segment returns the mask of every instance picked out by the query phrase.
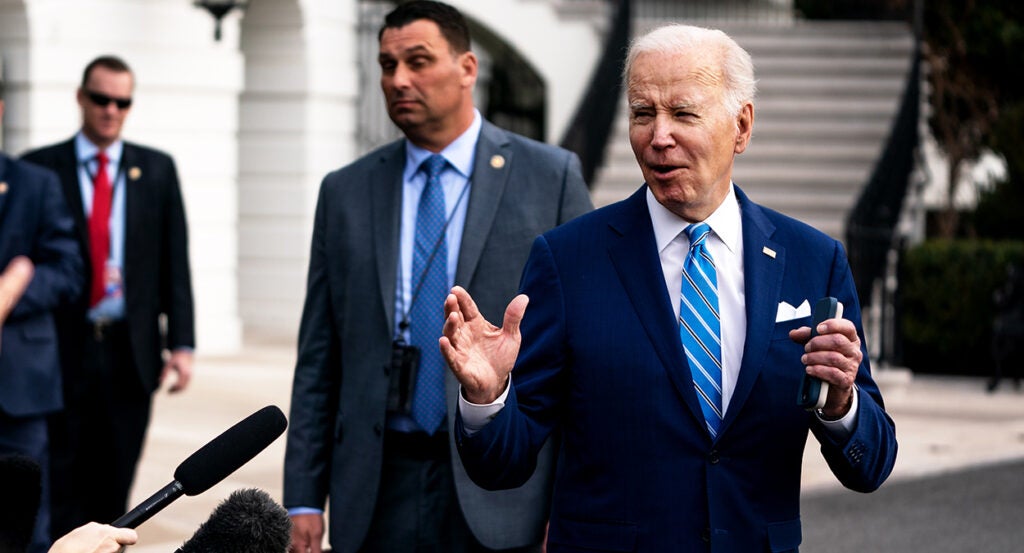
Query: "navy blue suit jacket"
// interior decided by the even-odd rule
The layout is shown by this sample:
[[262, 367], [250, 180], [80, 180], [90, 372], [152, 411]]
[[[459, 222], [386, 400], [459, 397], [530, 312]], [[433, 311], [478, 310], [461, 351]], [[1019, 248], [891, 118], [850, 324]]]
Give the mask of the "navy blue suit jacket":
[[53, 311], [56, 307], [76, 300], [84, 286], [84, 266], [73, 232], [73, 221], [64, 201], [56, 174], [39, 167], [0, 155], [0, 232], [0, 271], [17, 255], [27, 256], [35, 265], [35, 273], [24, 294], [3, 325], [0, 355], [0, 410], [12, 416], [37, 416], [59, 410], [63, 407], [57, 337]]
[[844, 250], [839, 243], [807, 225], [755, 204], [736, 188], [742, 214], [747, 326], [742, 368], [717, 441], [709, 438], [695, 392], [663, 277], [643, 187], [631, 197], [548, 232], [536, 240], [524, 273], [522, 288], [531, 300], [522, 324], [523, 341], [506, 406], [495, 419], [471, 437], [464, 437], [459, 418], [460, 453], [469, 475], [486, 489], [515, 486], [530, 474], [535, 454], [552, 431], [559, 428], [561, 437], [547, 551], [712, 551], [716, 552], [795, 551], [800, 543], [799, 495], [802, 458], [808, 430], [813, 431], [832, 470], [846, 487], [864, 492], [876, 489], [890, 473], [897, 453], [894, 427], [870, 374], [866, 349], [858, 377], [859, 407], [854, 435], [841, 444], [825, 433], [815, 416], [796, 406], [798, 385], [805, 369], [800, 360], [803, 349], [788, 338], [789, 330], [810, 324], [809, 318], [776, 323], [777, 307], [782, 300], [794, 305], [831, 294], [843, 302], [863, 341], [860, 310]]

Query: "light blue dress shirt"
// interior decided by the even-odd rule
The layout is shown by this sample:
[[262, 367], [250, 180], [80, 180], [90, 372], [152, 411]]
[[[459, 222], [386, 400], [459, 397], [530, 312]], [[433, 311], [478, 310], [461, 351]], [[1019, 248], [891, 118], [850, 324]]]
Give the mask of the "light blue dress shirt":
[[[121, 272], [121, 289], [108, 294], [95, 306], [90, 309], [87, 316], [91, 320], [108, 319], [119, 320], [124, 318], [125, 314], [123, 279], [125, 231], [125, 192], [126, 180], [124, 172], [120, 170], [124, 144], [119, 139], [105, 149], [108, 158], [107, 173], [110, 178], [113, 189], [109, 226], [110, 245], [107, 266]], [[83, 208], [87, 221], [92, 211], [94, 191], [93, 179], [99, 170], [96, 157], [100, 149], [80, 132], [75, 137], [75, 147], [78, 164], [78, 174]]]
[[[440, 177], [445, 196], [446, 212], [449, 221], [446, 233], [448, 244], [447, 274], [449, 287], [454, 285], [454, 281], [468, 206], [476, 148], [482, 124], [482, 115], [475, 109], [474, 120], [466, 131], [439, 153], [449, 162]], [[426, 184], [427, 175], [418, 169], [422, 163], [433, 152], [417, 147], [406, 140], [406, 160], [403, 175], [399, 270], [397, 275], [395, 305], [395, 336], [402, 334], [405, 341], [409, 341], [409, 331], [402, 332], [399, 327], [404, 315], [408, 312], [417, 275], [412, 275], [413, 251], [416, 215], [419, 201]], [[387, 428], [400, 431], [416, 431], [420, 428], [410, 417], [390, 415], [387, 420]], [[324, 510], [307, 506], [288, 508], [289, 515], [310, 514], [321, 514]]]
[[[471, 188], [471, 180], [477, 143], [482, 125], [482, 116], [474, 109], [474, 119], [467, 130], [439, 153], [449, 162], [439, 177], [444, 191], [447, 221], [446, 236], [448, 247], [447, 272], [449, 289], [454, 283]], [[406, 141], [406, 162], [403, 171], [403, 186], [400, 237], [400, 255], [397, 274], [395, 306], [395, 336], [401, 335], [408, 344], [410, 339], [408, 330], [402, 331], [399, 325], [409, 311], [419, 276], [412, 273], [416, 218], [420, 198], [426, 185], [427, 175], [419, 167], [433, 153]], [[387, 423], [389, 429], [401, 431], [415, 431], [420, 428], [409, 416], [389, 415]]]

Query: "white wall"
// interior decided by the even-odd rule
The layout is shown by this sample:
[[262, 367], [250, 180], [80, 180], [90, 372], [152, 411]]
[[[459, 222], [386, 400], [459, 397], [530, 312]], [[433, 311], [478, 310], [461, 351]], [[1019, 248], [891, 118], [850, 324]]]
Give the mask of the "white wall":
[[448, 0], [450, 4], [484, 25], [510, 45], [532, 64], [546, 84], [547, 108], [547, 142], [557, 143], [562, 137], [590, 80], [591, 74], [601, 52], [603, 38], [601, 29], [606, 28], [606, 21], [595, 22], [593, 17], [563, 8], [560, 0]]
[[354, 156], [355, 104], [358, 68], [355, 50], [356, 5], [354, 0], [252, 0], [246, 12], [241, 45], [245, 60], [245, 92], [242, 97], [239, 144], [240, 158], [239, 294], [246, 335], [263, 340], [294, 340], [297, 332], [305, 290], [305, 280], [315, 204], [320, 182], [326, 173], [352, 161]]

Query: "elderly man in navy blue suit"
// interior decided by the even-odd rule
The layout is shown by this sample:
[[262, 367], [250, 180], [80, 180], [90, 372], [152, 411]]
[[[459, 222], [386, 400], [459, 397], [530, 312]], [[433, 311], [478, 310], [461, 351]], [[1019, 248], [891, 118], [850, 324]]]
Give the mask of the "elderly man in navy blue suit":
[[[9, 267], [3, 278], [4, 296], [12, 296], [22, 288], [18, 283], [31, 276], [20, 298], [4, 297], [1, 302], [4, 314], [0, 354], [0, 453], [19, 453], [30, 457], [41, 465], [44, 491], [29, 552], [47, 551], [49, 543], [49, 508], [46, 495], [49, 461], [46, 416], [63, 408], [61, 374], [54, 310], [59, 306], [75, 301], [83, 288], [84, 278], [83, 262], [73, 234], [73, 221], [61, 194], [57, 176], [51, 172], [27, 163], [13, 160], [0, 153], [0, 268]], [[2, 91], [0, 91], [0, 118], [3, 113]]]
[[[463, 388], [456, 428], [461, 457], [471, 478], [485, 488], [515, 487], [532, 472], [537, 450], [556, 429], [561, 437], [547, 551], [797, 552], [801, 539], [799, 504], [801, 464], [808, 431], [814, 434], [833, 473], [846, 487], [866, 493], [879, 487], [892, 470], [897, 450], [894, 428], [870, 373], [854, 282], [841, 244], [809, 226], [753, 203], [732, 181], [733, 158], [747, 149], [753, 129], [755, 84], [750, 56], [723, 32], [673, 24], [653, 31], [633, 42], [626, 65], [630, 141], [646, 183], [633, 196], [546, 233], [535, 242], [523, 276], [522, 293], [506, 309], [502, 329], [487, 323], [466, 290], [455, 287], [445, 302], [447, 317], [440, 348]], [[845, 319], [827, 319], [812, 339], [810, 310], [800, 306], [824, 296], [836, 296], [845, 306]], [[804, 374], [830, 383], [827, 401], [817, 412], [803, 410], [796, 401]]]

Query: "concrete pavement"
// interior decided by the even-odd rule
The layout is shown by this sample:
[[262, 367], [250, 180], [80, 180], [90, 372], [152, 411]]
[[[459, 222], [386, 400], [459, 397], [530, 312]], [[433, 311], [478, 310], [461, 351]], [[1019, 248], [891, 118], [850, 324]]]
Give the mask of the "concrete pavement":
[[[1024, 458], [1024, 394], [1005, 383], [994, 395], [985, 393], [983, 378], [913, 376], [903, 371], [882, 368], [875, 370], [890, 412], [895, 421], [900, 450], [891, 481], [911, 479]], [[175, 467], [194, 451], [238, 421], [268, 404], [278, 405], [287, 415], [295, 350], [293, 345], [252, 344], [241, 355], [226, 357], [198, 356], [195, 377], [189, 391], [179, 395], [157, 394], [153, 417], [132, 499], [133, 506], [171, 481]], [[280, 501], [285, 439], [281, 437], [249, 463], [208, 491], [196, 497], [183, 497], [139, 527], [140, 543], [130, 549], [136, 553], [166, 553], [174, 550], [204, 522], [217, 504], [238, 488], [259, 487]], [[822, 459], [812, 436], [805, 455], [804, 491], [808, 495], [841, 489]]]

